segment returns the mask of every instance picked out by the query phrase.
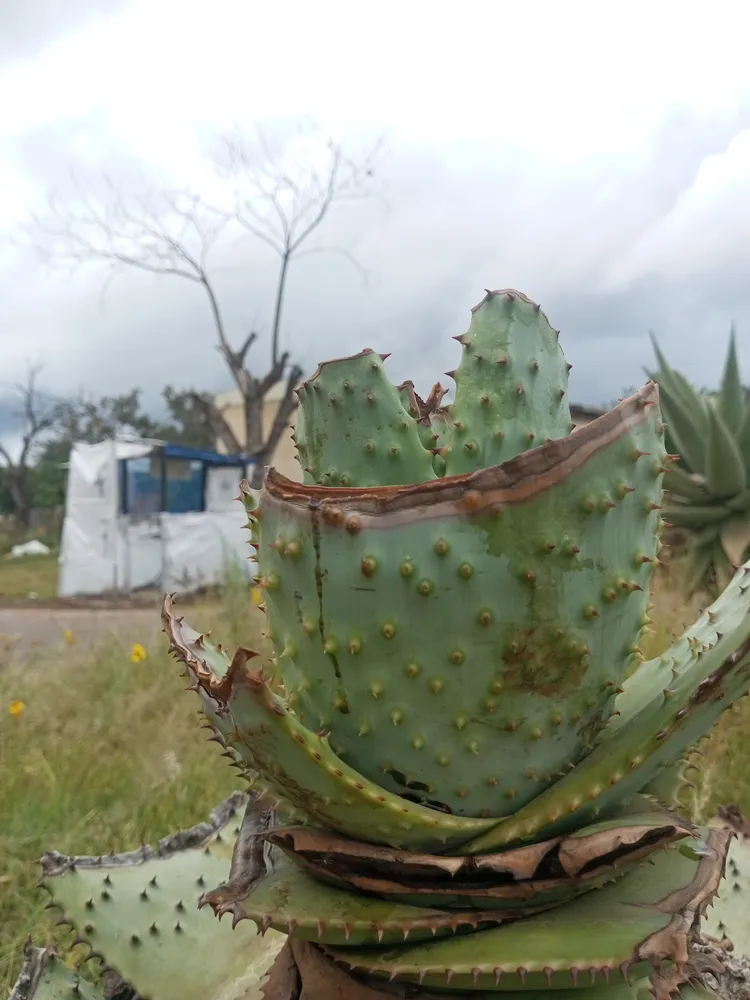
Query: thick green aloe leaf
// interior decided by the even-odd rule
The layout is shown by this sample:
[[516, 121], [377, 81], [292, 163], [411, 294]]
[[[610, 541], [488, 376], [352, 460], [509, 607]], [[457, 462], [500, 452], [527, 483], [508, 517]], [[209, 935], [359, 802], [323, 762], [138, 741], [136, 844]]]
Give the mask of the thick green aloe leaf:
[[508, 912], [508, 918], [523, 912], [557, 905], [618, 877], [650, 854], [692, 834], [691, 825], [638, 796], [617, 819], [588, 826], [569, 835], [499, 853], [476, 856], [436, 856], [398, 851], [349, 840], [322, 830], [293, 826], [268, 834], [271, 842], [280, 846], [292, 860], [328, 883], [419, 906], [478, 908]]
[[732, 511], [723, 505], [702, 505], [686, 503], [672, 503], [666, 505], [664, 511], [664, 519], [677, 527], [700, 528], [713, 523], [719, 523], [726, 520], [732, 516]]
[[463, 348], [463, 356], [455, 373], [456, 395], [451, 408], [452, 426], [443, 451], [446, 461], [446, 475], [453, 476], [501, 464], [552, 439], [563, 438], [571, 432], [571, 417], [567, 396], [568, 368], [557, 335], [539, 306], [520, 293], [512, 290], [488, 291], [483, 300], [473, 308], [468, 332], [458, 339]]
[[326, 949], [327, 953], [351, 969], [401, 981], [421, 983], [428, 987], [485, 990], [544, 990], [587, 985], [592, 979], [610, 977], [615, 983], [626, 975], [643, 976], [671, 961], [687, 965], [688, 940], [693, 920], [713, 900], [720, 882], [730, 834], [728, 830], [702, 831], [706, 841], [695, 852], [677, 847], [657, 856], [654, 865], [646, 864], [617, 881], [566, 905], [513, 923], [441, 941], [382, 950]]
[[462, 817], [507, 816], [548, 788], [561, 771], [585, 756], [612, 710], [615, 691], [636, 656], [658, 544], [661, 479], [666, 463], [656, 387], [650, 384], [593, 423], [492, 469], [424, 484], [368, 490], [323, 489], [294, 483], [268, 472], [257, 512], [260, 547], [258, 554], [266, 595], [269, 632], [277, 653], [275, 672], [298, 719], [308, 730], [329, 732], [332, 749], [359, 773], [389, 792]]
[[740, 816], [735, 816], [732, 809], [730, 827], [737, 835], [729, 847], [724, 879], [712, 906], [708, 911], [701, 925], [704, 932], [718, 939], [728, 938], [732, 943], [735, 952], [750, 958], [750, 825]]
[[214, 714], [221, 722], [228, 743], [286, 800], [311, 819], [356, 838], [412, 849], [448, 849], [491, 827], [492, 820], [448, 815], [412, 802], [384, 790], [343, 762], [332, 750], [327, 738], [304, 727], [259, 672], [249, 669], [250, 651], [239, 649], [228, 668], [218, 675], [211, 669], [217, 653], [209, 643], [173, 614], [171, 598], [166, 598], [162, 616], [173, 653], [187, 665], [205, 701], [215, 703]]
[[674, 466], [665, 473], [663, 482], [664, 488], [674, 497], [679, 497], [698, 504], [704, 504], [711, 498], [703, 477], [697, 477], [686, 472], [678, 466]]
[[738, 447], [742, 455], [745, 466], [746, 474], [750, 481], [750, 404], [749, 402], [742, 422], [736, 434]]
[[35, 947], [29, 942], [25, 947], [23, 967], [8, 1000], [103, 1000], [103, 994], [96, 989], [77, 971], [69, 967], [62, 959], [49, 949]]
[[[371, 976], [366, 982], [361, 976], [354, 977], [319, 948], [304, 941], [291, 939], [277, 965], [283, 963], [277, 978], [278, 990], [270, 994], [269, 1000], [342, 1000], [383, 1000], [387, 997], [412, 996], [412, 987], [398, 983], [384, 984]], [[653, 1000], [655, 991], [658, 1000], [667, 1000], [678, 992], [682, 1000], [716, 1000], [715, 994], [695, 981], [693, 969], [685, 973], [626, 981], [609, 982], [600, 975], [594, 986], [587, 985], [591, 977], [588, 972], [582, 975], [578, 988], [556, 988], [552, 995], [557, 1000]], [[452, 989], [422, 987], [414, 994], [415, 1000], [454, 1000], [475, 998], [485, 1000], [487, 992], [477, 992], [472, 985], [467, 991], [456, 992]], [[550, 1000], [550, 990], [529, 988], [525, 990], [504, 989], [502, 995], [508, 1000]]]
[[599, 816], [606, 816], [655, 779], [661, 769], [677, 759], [687, 748], [697, 743], [726, 709], [750, 689], [750, 562], [736, 573], [722, 595], [665, 654], [639, 669], [625, 684], [615, 703], [620, 714], [612, 717], [597, 747], [567, 775], [527, 806], [461, 848], [467, 852], [485, 852], [527, 838], [537, 840], [581, 826]]
[[690, 407], [683, 402], [682, 395], [676, 392], [671, 382], [660, 373], [658, 380], [660, 391], [660, 404], [663, 416], [669, 429], [669, 433], [676, 446], [681, 459], [691, 472], [705, 474], [706, 458], [706, 435], [708, 428], [708, 419], [705, 401], [696, 395], [696, 399]]
[[[653, 331], [649, 331], [649, 337], [660, 369], [659, 374], [669, 374], [673, 371], [666, 357], [660, 347], [656, 337]], [[656, 376], [647, 371], [647, 374], [651, 377], [656, 379]]]
[[726, 497], [735, 496], [743, 491], [747, 486], [743, 458], [731, 432], [714, 406], [709, 406], [709, 431], [708, 435], [705, 468], [706, 479], [710, 490], [716, 497]]
[[325, 486], [358, 487], [422, 482], [436, 478], [432, 463], [432, 454], [422, 444], [416, 420], [405, 407], [400, 391], [386, 377], [383, 364], [385, 358], [366, 348], [356, 355], [323, 363], [298, 389], [299, 413], [295, 428], [295, 439], [299, 459], [311, 480]]
[[[251, 920], [264, 932], [269, 927], [307, 940], [329, 945], [358, 946], [399, 944], [408, 939], [415, 941], [430, 940], [481, 926], [497, 924], [514, 918], [516, 914], [499, 906], [493, 909], [477, 910], [466, 908], [452, 911], [423, 905], [410, 905], [327, 884], [308, 874], [283, 857], [275, 861], [273, 870], [239, 893], [230, 886], [206, 893], [205, 900], [218, 916], [231, 912], [234, 925], [243, 920]], [[526, 903], [526, 912], [534, 912], [544, 909], [544, 900], [537, 905], [530, 898]]]
[[745, 513], [750, 511], [750, 489], [746, 489], [737, 495], [726, 500], [725, 502], [727, 507], [733, 511]]
[[742, 384], [737, 357], [736, 344], [736, 331], [733, 323], [730, 332], [729, 343], [719, 396], [717, 402], [723, 420], [729, 430], [734, 434], [739, 430], [745, 415], [745, 390]]
[[208, 822], [163, 840], [156, 848], [145, 848], [126, 854], [70, 858], [51, 851], [42, 857], [44, 885], [83, 941], [141, 995], [160, 1000], [262, 1000], [260, 980], [284, 942], [284, 936], [273, 932], [261, 939], [249, 923], [232, 932], [231, 927], [216, 920], [209, 909], [198, 910], [200, 895], [227, 877], [245, 796], [236, 794], [216, 809]]

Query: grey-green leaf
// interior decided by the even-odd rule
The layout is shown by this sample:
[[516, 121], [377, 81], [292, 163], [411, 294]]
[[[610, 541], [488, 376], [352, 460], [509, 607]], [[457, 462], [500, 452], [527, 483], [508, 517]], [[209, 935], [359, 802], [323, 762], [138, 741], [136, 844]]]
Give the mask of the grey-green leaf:
[[743, 491], [747, 485], [743, 460], [734, 437], [720, 414], [712, 405], [709, 409], [709, 428], [706, 455], [706, 476], [709, 487], [714, 495], [724, 497], [734, 496]]

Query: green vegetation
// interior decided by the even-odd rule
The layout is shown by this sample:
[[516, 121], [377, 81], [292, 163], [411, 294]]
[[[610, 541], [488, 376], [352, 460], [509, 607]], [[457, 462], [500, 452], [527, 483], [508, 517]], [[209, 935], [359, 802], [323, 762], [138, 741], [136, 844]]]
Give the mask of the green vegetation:
[[716, 595], [727, 585], [736, 569], [750, 554], [750, 395], [742, 384], [738, 365], [734, 330], [731, 330], [721, 387], [715, 392], [696, 389], [685, 376], [670, 365], [652, 337], [659, 368], [653, 376], [660, 386], [660, 404], [667, 428], [667, 445], [677, 460], [665, 474], [664, 485], [669, 498], [663, 515], [672, 527], [669, 538], [686, 565], [685, 579], [688, 595], [700, 589]]
[[33, 594], [38, 599], [49, 599], [57, 596], [58, 574], [58, 554], [54, 552], [47, 555], [31, 556], [15, 559], [11, 559], [0, 556], [0, 603], [3, 598], [18, 599], [28, 599]]
[[[43, 909], [45, 899], [35, 887], [39, 873], [34, 863], [48, 847], [71, 852], [130, 849], [203, 819], [218, 800], [241, 785], [218, 757], [216, 745], [207, 743], [204, 732], [196, 725], [196, 704], [166, 653], [166, 641], [158, 626], [158, 613], [155, 609], [153, 631], [140, 640], [147, 656], [139, 660], [139, 652], [112, 640], [92, 647], [36, 648], [21, 666], [0, 670], [0, 990], [4, 997], [18, 973], [24, 942], [29, 934], [44, 942], [53, 923]], [[237, 629], [224, 608], [206, 604], [200, 611], [202, 618], [223, 630]], [[254, 629], [245, 605], [242, 626], [251, 642]], [[58, 929], [54, 937], [63, 942], [70, 938]]]

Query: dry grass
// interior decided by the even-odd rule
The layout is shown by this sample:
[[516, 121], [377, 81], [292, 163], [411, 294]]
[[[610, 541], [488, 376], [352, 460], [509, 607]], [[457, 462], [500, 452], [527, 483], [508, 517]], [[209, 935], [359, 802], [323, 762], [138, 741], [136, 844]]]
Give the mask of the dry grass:
[[[43, 909], [44, 895], [35, 889], [35, 860], [48, 847], [74, 853], [128, 849], [204, 818], [212, 807], [238, 784], [236, 778], [196, 724], [197, 698], [185, 691], [176, 663], [166, 655], [165, 640], [155, 626], [154, 632], [141, 638], [149, 656], [140, 663], [131, 662], [130, 649], [113, 637], [95, 648], [71, 647], [61, 656], [58, 650], [38, 651], [24, 667], [0, 672], [0, 993], [8, 990], [18, 971], [23, 943], [30, 932], [40, 943], [52, 933]], [[691, 807], [707, 815], [718, 801], [736, 801], [750, 813], [750, 776], [745, 766], [750, 757], [750, 716], [744, 702], [721, 723], [719, 735], [707, 746]], [[198, 627], [213, 627], [216, 636], [233, 643], [253, 641], [248, 632], [257, 627], [245, 589], [233, 587], [223, 605], [191, 607], [188, 618]], [[668, 642], [674, 622], [694, 620], [694, 611], [680, 611], [679, 600], [666, 592], [658, 599], [658, 629], [649, 652], [656, 652]], [[7, 714], [11, 698], [23, 701], [26, 708], [18, 719]]]

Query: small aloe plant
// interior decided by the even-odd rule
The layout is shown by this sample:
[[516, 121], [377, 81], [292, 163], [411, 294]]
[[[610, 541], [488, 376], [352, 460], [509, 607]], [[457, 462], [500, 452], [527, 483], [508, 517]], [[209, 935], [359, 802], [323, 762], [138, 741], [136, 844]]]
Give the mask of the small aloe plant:
[[652, 336], [659, 369], [652, 377], [659, 383], [661, 406], [667, 425], [667, 440], [680, 454], [679, 462], [666, 473], [664, 484], [670, 498], [663, 514], [672, 527], [669, 537], [686, 567], [685, 581], [688, 594], [701, 590], [715, 594], [724, 588], [734, 573], [737, 565], [750, 555], [750, 397], [741, 380], [737, 356], [735, 332], [732, 328], [719, 392], [700, 392], [679, 372], [670, 365]]
[[[305, 481], [293, 482], [270, 469], [259, 495], [242, 486], [273, 657], [241, 647], [231, 655], [188, 626], [167, 596], [162, 613], [171, 651], [181, 662], [214, 738], [253, 790], [222, 805], [207, 824], [132, 855], [42, 859], [44, 882], [79, 936], [145, 998], [310, 1000], [555, 995], [614, 1000], [640, 996], [709, 998], [703, 974], [717, 972], [716, 960], [696, 945], [701, 921], [720, 891], [733, 832], [726, 822], [698, 828], [665, 805], [683, 756], [750, 687], [750, 563], [739, 570], [719, 598], [665, 654], [645, 662], [639, 643], [650, 623], [649, 587], [660, 543], [663, 476], [675, 459], [665, 449], [657, 386], [652, 382], [586, 427], [572, 431], [566, 392], [568, 369], [555, 332], [538, 306], [516, 291], [488, 292], [473, 312], [449, 407], [439, 382], [424, 401], [409, 382], [397, 387], [386, 379], [383, 356], [370, 350], [322, 365], [300, 388], [295, 438]], [[96, 995], [71, 970], [32, 945], [13, 1000]], [[736, 905], [721, 926], [747, 941], [747, 919]], [[213, 917], [231, 916], [232, 931]]]

